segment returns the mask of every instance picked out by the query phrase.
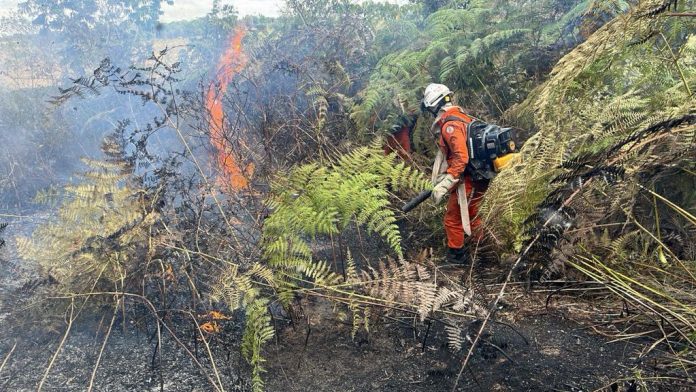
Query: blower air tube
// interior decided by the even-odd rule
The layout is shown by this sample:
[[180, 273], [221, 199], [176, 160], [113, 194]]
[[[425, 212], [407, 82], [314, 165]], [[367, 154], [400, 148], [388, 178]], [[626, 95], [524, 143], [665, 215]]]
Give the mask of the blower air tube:
[[432, 190], [428, 190], [422, 192], [402, 206], [401, 211], [407, 213], [415, 208], [430, 197], [432, 194]]

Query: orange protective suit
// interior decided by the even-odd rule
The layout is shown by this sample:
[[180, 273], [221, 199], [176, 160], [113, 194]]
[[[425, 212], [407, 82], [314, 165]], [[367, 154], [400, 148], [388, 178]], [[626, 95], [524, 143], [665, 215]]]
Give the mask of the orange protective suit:
[[384, 148], [385, 155], [395, 152], [405, 161], [411, 161], [411, 150], [410, 135], [411, 127], [408, 125], [404, 125], [400, 130], [390, 135], [386, 138], [386, 142]]
[[[469, 160], [469, 156], [467, 144], [467, 125], [474, 120], [467, 115], [458, 107], [452, 106], [447, 109], [438, 119], [434, 127], [440, 127], [438, 146], [446, 158], [448, 167], [446, 173], [451, 174], [454, 178], [461, 179], [464, 183], [467, 194], [469, 216], [471, 220], [472, 235], [479, 236], [480, 219], [477, 215], [480, 202], [488, 186], [488, 181], [473, 181], [472, 176], [465, 171]], [[454, 188], [449, 198], [444, 219], [444, 223], [449, 249], [459, 249], [464, 246], [465, 234], [460, 213], [460, 208], [457, 195], [457, 188]]]

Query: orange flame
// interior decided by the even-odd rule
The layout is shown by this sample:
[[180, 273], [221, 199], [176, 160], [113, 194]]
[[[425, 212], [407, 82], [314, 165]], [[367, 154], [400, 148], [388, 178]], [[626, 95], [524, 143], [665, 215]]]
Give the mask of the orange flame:
[[242, 50], [242, 41], [246, 34], [246, 29], [239, 25], [231, 35], [228, 48], [221, 57], [218, 64], [216, 82], [211, 83], [206, 99], [206, 107], [210, 116], [209, 128], [211, 136], [211, 141], [216, 150], [216, 155], [218, 166], [223, 172], [223, 180], [232, 186], [236, 190], [244, 188], [248, 185], [247, 176], [253, 172], [253, 166], [249, 165], [243, 172], [233, 157], [231, 147], [224, 134], [224, 116], [222, 99], [227, 90], [228, 85], [236, 74], [240, 72], [246, 65], [247, 59]]
[[207, 322], [205, 323], [200, 325], [200, 329], [205, 332], [211, 334], [220, 332], [220, 328], [218, 324], [214, 322]]

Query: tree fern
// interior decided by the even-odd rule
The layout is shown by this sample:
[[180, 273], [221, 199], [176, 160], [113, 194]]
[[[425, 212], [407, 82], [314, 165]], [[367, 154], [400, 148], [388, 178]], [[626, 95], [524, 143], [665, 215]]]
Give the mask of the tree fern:
[[[531, 94], [526, 102], [511, 111], [511, 116], [518, 118], [529, 115], [540, 131], [522, 147], [522, 160], [512, 170], [501, 173], [491, 186], [496, 192], [490, 192], [484, 203], [483, 212], [489, 217], [489, 226], [506, 232], [512, 227], [522, 228], [519, 224], [549, 192], [549, 182], [557, 172], [559, 166], [572, 157], [603, 150], [645, 126], [688, 113], [691, 100], [685, 93], [678, 69], [665, 70], [663, 61], [656, 55], [654, 46], [649, 42], [639, 45], [628, 45], [635, 38], [658, 26], [666, 32], [676, 29], [685, 33], [669, 19], [648, 21], [638, 15], [657, 3], [653, 2], [634, 9], [630, 15], [620, 16], [593, 35], [584, 43], [561, 60], [547, 83]], [[677, 39], [671, 44], [680, 46], [674, 52], [688, 53], [691, 40]], [[688, 78], [694, 78], [684, 62], [683, 73]], [[504, 214], [493, 214], [501, 205], [505, 205]], [[678, 84], [682, 84], [682, 93], [672, 94], [679, 90]], [[689, 55], [683, 55], [678, 61], [683, 62]], [[509, 243], [520, 244], [518, 238]], [[511, 238], [504, 235], [498, 238]]]
[[[129, 174], [129, 165], [112, 156], [109, 161], [83, 160], [89, 168], [81, 177], [81, 182], [65, 187], [59, 201], [59, 207], [54, 220], [39, 227], [30, 238], [21, 237], [17, 239], [19, 253], [27, 259], [36, 260], [43, 268], [45, 273], [55, 279], [66, 292], [83, 292], [102, 282], [121, 283], [132, 267], [132, 257], [147, 247], [148, 229], [157, 222], [157, 214], [142, 202], [141, 192], [127, 181]], [[103, 151], [113, 151], [114, 139], [106, 139]]]
[[266, 256], [269, 260], [280, 260], [291, 256], [309, 258], [307, 252], [309, 247], [303, 238], [341, 233], [351, 222], [366, 226], [369, 232], [374, 232], [383, 237], [398, 256], [402, 257], [401, 237], [396, 224], [394, 210], [390, 209], [389, 191], [402, 191], [410, 189], [425, 189], [431, 186], [421, 174], [391, 156], [384, 156], [378, 143], [374, 143], [369, 147], [362, 147], [340, 157], [329, 166], [306, 165], [293, 170], [287, 178], [279, 178], [273, 186], [274, 194], [268, 203], [273, 212], [266, 221], [264, 227], [264, 236]]
[[[524, 74], [534, 61], [539, 45], [550, 45], [555, 44], [566, 25], [574, 23], [575, 16], [580, 17], [587, 11], [598, 7], [587, 1], [555, 20], [547, 20], [548, 15], [542, 10], [558, 6], [550, 2], [541, 2], [539, 12], [529, 12], [529, 5], [506, 3], [506, 14], [498, 12], [493, 3], [476, 1], [442, 8], [427, 17], [421, 34], [406, 49], [386, 56], [381, 59], [371, 77], [367, 86], [359, 95], [352, 112], [352, 117], [360, 127], [383, 133], [397, 123], [399, 115], [417, 113], [424, 86], [432, 82], [445, 83], [457, 93], [458, 102], [465, 107], [476, 107], [489, 113], [499, 113], [524, 94], [523, 89], [530, 84]], [[413, 139], [430, 138], [420, 134], [424, 129], [419, 127]], [[554, 24], [554, 28], [542, 33], [545, 24]], [[495, 97], [490, 91], [502, 91], [503, 97]], [[540, 37], [541, 43], [532, 44], [534, 36]], [[609, 8], [616, 10], [623, 9], [617, 5]], [[509, 78], [499, 78], [503, 71]], [[481, 108], [481, 102], [487, 107]], [[537, 25], [543, 27], [530, 28]]]
[[[358, 148], [323, 165], [313, 163], [299, 166], [274, 181], [266, 204], [271, 212], [264, 222], [261, 242], [264, 259], [245, 267], [235, 264], [229, 265], [212, 288], [210, 298], [214, 302], [222, 302], [231, 310], [243, 309], [246, 316], [242, 352], [251, 366], [254, 390], [263, 390], [263, 364], [262, 347], [274, 334], [267, 308], [269, 300], [275, 296], [283, 304], [287, 305], [293, 298], [297, 289], [307, 285], [314, 285], [316, 289], [328, 291], [343, 297], [346, 292], [334, 288], [346, 279], [356, 283], [360, 280], [357, 268], [350, 255], [345, 279], [335, 272], [328, 262], [315, 259], [312, 243], [316, 240], [325, 240], [327, 236], [339, 235], [351, 224], [364, 225], [367, 231], [380, 235], [399, 258], [403, 258], [400, 233], [396, 223], [395, 212], [390, 203], [391, 192], [426, 189], [431, 186], [430, 182], [420, 173], [392, 156], [384, 156], [379, 140], [366, 147]], [[354, 334], [361, 328], [369, 329], [370, 308], [344, 298], [353, 314]]]

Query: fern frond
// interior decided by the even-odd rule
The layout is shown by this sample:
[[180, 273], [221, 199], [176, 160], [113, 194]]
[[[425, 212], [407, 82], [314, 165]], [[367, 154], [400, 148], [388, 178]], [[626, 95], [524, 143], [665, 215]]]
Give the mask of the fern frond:
[[265, 384], [261, 375], [266, 371], [263, 365], [265, 361], [261, 353], [264, 344], [273, 338], [275, 334], [271, 321], [271, 317], [267, 310], [268, 302], [264, 299], [257, 299], [245, 308], [246, 319], [244, 332], [242, 338], [241, 350], [243, 355], [252, 367], [252, 385], [254, 392], [263, 392]]

